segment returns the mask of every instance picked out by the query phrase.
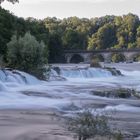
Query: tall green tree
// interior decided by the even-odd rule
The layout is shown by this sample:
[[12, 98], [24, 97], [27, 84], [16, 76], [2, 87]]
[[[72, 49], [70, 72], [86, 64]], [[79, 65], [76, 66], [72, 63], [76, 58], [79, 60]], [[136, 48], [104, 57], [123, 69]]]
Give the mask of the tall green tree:
[[[9, 2], [13, 3], [13, 4], [17, 2], [19, 2], [19, 0], [7, 0]], [[5, 1], [5, 0], [0, 0], [0, 4]]]
[[47, 57], [44, 53], [45, 47], [46, 47], [44, 43], [42, 42], [39, 43], [34, 36], [33, 36], [28, 32], [22, 37], [17, 38], [17, 37], [15, 34], [12, 38], [11, 41], [7, 44], [8, 48], [8, 53], [7, 57], [8, 63], [10, 67], [14, 68], [27, 72], [36, 76], [41, 79], [45, 77], [44, 76], [43, 73], [45, 69], [44, 68], [45, 64], [47, 64]]
[[58, 34], [54, 33], [53, 32], [50, 36], [50, 37], [48, 45], [49, 51], [49, 55], [48, 59], [49, 63], [58, 63], [65, 62], [63, 55], [63, 50], [61, 38]]
[[4, 9], [0, 7], [0, 55], [3, 55], [4, 57], [4, 59], [6, 59], [7, 45], [6, 45], [10, 40], [11, 37], [13, 33], [14, 23], [15, 17], [6, 10], [4, 10]]
[[114, 25], [112, 24], [105, 24], [104, 26], [100, 28], [96, 34], [92, 34], [94, 35], [90, 38], [89, 39], [88, 46], [88, 50], [97, 49], [108, 49], [112, 47], [113, 47], [116, 42], [117, 38], [116, 37], [116, 29]]
[[83, 49], [83, 44], [82, 46], [83, 42], [83, 41], [78, 32], [72, 29], [68, 29], [70, 30], [66, 30], [62, 38], [63, 45], [65, 49]]

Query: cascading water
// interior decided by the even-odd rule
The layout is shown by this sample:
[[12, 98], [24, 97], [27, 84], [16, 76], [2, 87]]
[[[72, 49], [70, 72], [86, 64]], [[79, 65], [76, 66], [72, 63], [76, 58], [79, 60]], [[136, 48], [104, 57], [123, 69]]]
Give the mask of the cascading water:
[[39, 84], [40, 82], [37, 78], [24, 72], [23, 72], [16, 70], [0, 70], [0, 81], [4, 83], [11, 83], [9, 82], [13, 83], [24, 84], [30, 84], [28, 85], [35, 84]]
[[[64, 81], [65, 79], [74, 78], [88, 78], [101, 77], [105, 77], [112, 76], [112, 75], [109, 71], [100, 69], [90, 68], [80, 68], [66, 69], [60, 68], [59, 74], [58, 71], [52, 69], [50, 75], [53, 82], [52, 86], [48, 86], [52, 83], [47, 82], [43, 82], [39, 80], [35, 77], [27, 73], [16, 70], [10, 70], [8, 69], [0, 70], [0, 107], [19, 107], [44, 106], [56, 106], [54, 107], [60, 106], [57, 104], [63, 105], [72, 102], [69, 100], [65, 99], [68, 94], [69, 96], [68, 98], [72, 96], [75, 96], [75, 94], [64, 90], [60, 95], [60, 92], [55, 91], [55, 88], [59, 90], [59, 87], [54, 87], [53, 84], [55, 84], [55, 78], [56, 76], [58, 81]], [[38, 93], [36, 92], [41, 92], [39, 93], [43, 95], [38, 95], [38, 97], [34, 96], [30, 96], [27, 94], [31, 92], [37, 95]], [[60, 84], [69, 84], [69, 80], [65, 82], [59, 83]], [[22, 93], [26, 90], [27, 95]], [[64, 77], [66, 78], [61, 78]]]
[[41, 83], [42, 82], [35, 77], [31, 75], [24, 72], [23, 72], [16, 70], [2, 69], [4, 70], [0, 70], [0, 92], [6, 92], [4, 91], [10, 92], [11, 90], [11, 88], [16, 88], [28, 85], [32, 85]]
[[105, 111], [110, 112], [115, 111], [115, 117], [117, 116], [118, 121], [122, 115], [122, 120], [117, 122], [121, 122], [121, 127], [125, 116], [126, 118], [125, 127], [129, 119], [130, 124], [138, 123], [139, 118], [140, 114], [140, 105], [139, 98], [133, 97], [128, 98], [124, 99], [125, 98], [106, 97], [100, 96], [94, 93], [104, 93], [109, 90], [114, 94], [113, 90], [121, 87], [125, 88], [134, 89], [138, 90], [140, 94], [140, 71], [126, 71], [120, 70], [124, 76], [113, 76], [114, 71], [112, 69], [88, 68], [82, 65], [82, 67], [72, 66], [66, 65], [68, 66], [59, 66], [56, 68], [51, 68], [50, 81], [46, 82], [45, 81], [41, 81], [27, 73], [15, 70], [0, 70], [0, 109], [25, 109], [29, 108], [34, 110], [35, 109], [40, 109], [47, 108], [59, 111], [66, 116], [72, 115], [76, 112], [83, 111], [83, 109], [88, 108], [95, 111], [95, 108], [99, 113]]
[[[60, 68], [60, 70], [58, 74], [59, 75], [66, 78], [91, 78], [106, 77], [111, 77], [112, 75], [112, 73], [111, 72], [104, 69], [98, 68], [70, 68], [72, 69], [64, 68]], [[56, 72], [52, 72], [55, 74], [56, 76]]]
[[3, 91], [7, 91], [7, 89], [5, 85], [1, 82], [0, 83], [0, 92]]
[[[51, 80], [55, 80], [56, 77], [56, 80], [64, 80], [68, 78], [90, 78], [107, 77], [111, 77], [112, 75], [112, 73], [111, 72], [104, 69], [96, 68], [59, 68], [59, 72], [53, 69], [51, 71], [50, 78]], [[10, 83], [13, 85], [14, 82], [14, 84], [29, 85], [40, 84], [41, 81], [39, 80], [35, 77], [31, 75], [24, 72], [23, 72], [16, 70], [10, 70], [6, 69], [8, 70], [0, 70], [0, 81], [5, 84]]]
[[[31, 75], [17, 70], [0, 70], [0, 108], [3, 107], [16, 107], [37, 107], [42, 106], [53, 107], [68, 106], [65, 104], [70, 104], [73, 99], [75, 100], [84, 99], [82, 100], [94, 98], [89, 92], [90, 90], [100, 84], [103, 88], [104, 87], [108, 86], [113, 87], [117, 77], [112, 76], [112, 74], [109, 70], [98, 68], [76, 67], [56, 67], [58, 68], [53, 68], [52, 67], [50, 76], [52, 80], [48, 82], [38, 80], [38, 79]], [[55, 80], [55, 77], [57, 77], [57, 80]], [[119, 77], [122, 78], [124, 77]]]

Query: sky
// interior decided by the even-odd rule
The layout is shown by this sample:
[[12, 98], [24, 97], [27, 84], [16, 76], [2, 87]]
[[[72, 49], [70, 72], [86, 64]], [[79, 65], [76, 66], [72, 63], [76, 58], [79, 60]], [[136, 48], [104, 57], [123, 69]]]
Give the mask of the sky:
[[13, 5], [13, 4], [6, 2], [2, 3], [2, 7], [10, 11], [14, 14], [20, 17], [25, 17], [23, 18], [32, 17], [39, 19], [42, 19], [48, 17], [56, 17], [61, 19], [73, 16], [76, 16], [82, 18], [90, 18], [99, 17], [107, 15], [122, 15], [126, 14], [131, 13], [137, 14], [140, 18], [140, 0], [19, 0], [20, 2]]

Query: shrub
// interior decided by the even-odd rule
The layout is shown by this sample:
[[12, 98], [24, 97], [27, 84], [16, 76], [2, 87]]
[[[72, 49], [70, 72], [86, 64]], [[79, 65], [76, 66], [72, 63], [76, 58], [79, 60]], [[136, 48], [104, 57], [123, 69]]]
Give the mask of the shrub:
[[8, 65], [13, 68], [14, 68], [27, 72], [36, 76], [40, 79], [43, 79], [44, 77], [43, 73], [45, 70], [44, 65], [47, 63], [46, 48], [45, 44], [42, 42], [39, 43], [34, 36], [33, 36], [29, 33], [27, 33], [23, 36], [25, 37], [19, 37], [19, 40], [16, 35], [13, 36], [11, 40], [7, 45], [8, 47], [8, 51], [7, 55]]
[[123, 76], [121, 72], [115, 68], [108, 67], [104, 67], [105, 70], [106, 68], [106, 70], [111, 72], [113, 76]]
[[99, 61], [100, 62], [104, 62], [104, 59], [102, 55], [98, 54], [95, 55], [94, 56], [93, 54], [92, 59], [95, 59]]
[[120, 53], [121, 54], [114, 53], [116, 54], [113, 54], [111, 58], [112, 62], [118, 63], [119, 62], [124, 62], [126, 60], [124, 55]]
[[135, 94], [133, 93], [134, 91], [130, 89], [121, 88], [117, 90], [117, 96], [120, 98], [129, 98], [133, 95], [131, 94]]
[[93, 59], [90, 64], [90, 68], [91, 67], [101, 68], [101, 66], [98, 59]]
[[138, 56], [137, 54], [134, 58], [134, 61], [139, 62], [140, 60], [140, 53]]
[[79, 113], [77, 113], [77, 115], [73, 117], [68, 119], [67, 126], [68, 126], [68, 130], [74, 132], [78, 138], [78, 140], [86, 140], [90, 138], [95, 138], [97, 136], [105, 136], [110, 137], [112, 134], [112, 132], [108, 122], [108, 118], [104, 115], [99, 114], [101, 115], [99, 115], [96, 111], [95, 114], [92, 114], [91, 111], [87, 110], [86, 111]]
[[104, 97], [119, 98], [129, 98], [133, 96], [137, 97], [136, 96], [136, 91], [134, 89], [120, 88], [119, 89], [115, 89], [104, 91], [92, 91], [92, 94], [98, 96]]

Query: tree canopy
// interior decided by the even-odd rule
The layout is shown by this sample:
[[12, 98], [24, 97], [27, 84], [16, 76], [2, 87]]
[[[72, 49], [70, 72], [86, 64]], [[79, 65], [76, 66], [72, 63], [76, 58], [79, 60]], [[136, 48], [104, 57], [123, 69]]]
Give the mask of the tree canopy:
[[[6, 1], [10, 2], [14, 4], [15, 3], [20, 1], [18, 0], [6, 0]], [[0, 0], [0, 4], [5, 1], [5, 0], [4, 0]]]
[[[138, 16], [131, 13], [121, 16], [110, 16], [108, 15], [103, 17], [87, 19], [88, 18], [68, 17], [70, 18], [59, 19], [55, 17], [48, 17], [42, 20], [38, 20], [32, 17], [25, 19], [17, 17], [9, 12], [0, 7], [0, 55], [3, 55], [4, 60], [7, 61], [7, 44], [10, 40], [13, 35], [17, 35], [17, 37], [22, 36], [29, 31], [40, 43], [41, 39], [49, 49], [44, 53], [49, 53], [48, 61], [51, 63], [63, 62], [64, 58], [63, 54], [64, 50], [96, 50], [103, 49], [101, 50], [108, 49], [131, 49], [140, 48], [140, 21]], [[16, 0], [10, 2], [18, 2]]]
[[30, 73], [37, 76], [38, 78], [42, 79], [43, 77], [43, 71], [42, 71], [45, 64], [47, 64], [47, 57], [44, 52], [46, 47], [43, 41], [42, 41], [39, 43], [34, 36], [32, 36], [28, 31], [22, 38], [20, 35], [19, 39], [16, 35], [12, 36], [11, 41], [7, 44], [8, 48], [7, 55], [8, 65], [17, 69], [22, 70], [26, 72]]

